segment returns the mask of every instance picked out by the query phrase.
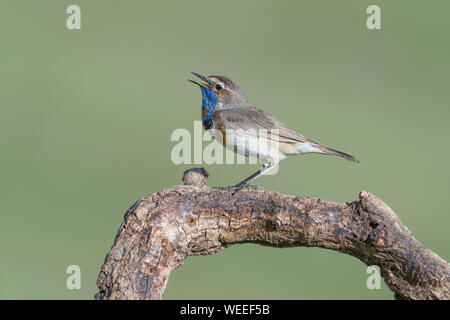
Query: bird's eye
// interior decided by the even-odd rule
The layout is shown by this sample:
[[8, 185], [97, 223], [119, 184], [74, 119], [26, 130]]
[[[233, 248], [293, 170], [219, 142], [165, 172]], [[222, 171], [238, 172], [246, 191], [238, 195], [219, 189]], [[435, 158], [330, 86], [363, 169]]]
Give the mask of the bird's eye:
[[224, 88], [221, 84], [217, 83], [214, 88], [215, 88], [216, 91], [220, 91], [224, 89]]

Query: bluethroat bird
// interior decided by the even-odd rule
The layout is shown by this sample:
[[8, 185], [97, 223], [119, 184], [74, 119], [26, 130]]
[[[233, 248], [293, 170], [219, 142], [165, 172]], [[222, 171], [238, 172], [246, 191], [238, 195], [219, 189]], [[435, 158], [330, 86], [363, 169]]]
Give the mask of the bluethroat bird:
[[[200, 86], [202, 94], [202, 123], [206, 130], [213, 129], [215, 139], [231, 150], [243, 155], [257, 157], [262, 163], [261, 169], [231, 188], [236, 189], [235, 193], [247, 186], [253, 181], [273, 168], [289, 155], [295, 155], [311, 153], [315, 153], [338, 156], [359, 163], [358, 159], [346, 153], [327, 147], [307, 138], [291, 129], [269, 114], [255, 107], [250, 103], [242, 89], [230, 79], [224, 76], [205, 76], [192, 72], [196, 76], [204, 82], [189, 81]], [[268, 132], [276, 133], [269, 136]]]

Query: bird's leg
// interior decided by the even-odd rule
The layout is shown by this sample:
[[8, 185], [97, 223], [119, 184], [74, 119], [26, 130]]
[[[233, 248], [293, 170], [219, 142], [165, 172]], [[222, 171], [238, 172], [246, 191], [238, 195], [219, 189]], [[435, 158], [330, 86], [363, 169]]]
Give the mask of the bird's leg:
[[233, 194], [233, 195], [250, 184], [252, 182], [275, 166], [277, 164], [263, 164], [262, 168], [250, 176], [245, 179], [234, 186], [230, 187], [235, 190]]

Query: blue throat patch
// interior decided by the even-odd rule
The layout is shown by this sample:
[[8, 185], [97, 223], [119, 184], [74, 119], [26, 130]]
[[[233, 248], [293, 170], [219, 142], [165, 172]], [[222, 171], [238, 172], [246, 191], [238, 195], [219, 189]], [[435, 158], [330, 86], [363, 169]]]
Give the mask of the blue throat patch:
[[217, 106], [217, 98], [214, 92], [211, 90], [204, 87], [200, 87], [202, 92], [202, 109], [207, 111], [203, 117], [202, 116], [202, 121], [203, 125], [207, 130], [211, 128], [213, 124], [212, 114], [214, 110]]

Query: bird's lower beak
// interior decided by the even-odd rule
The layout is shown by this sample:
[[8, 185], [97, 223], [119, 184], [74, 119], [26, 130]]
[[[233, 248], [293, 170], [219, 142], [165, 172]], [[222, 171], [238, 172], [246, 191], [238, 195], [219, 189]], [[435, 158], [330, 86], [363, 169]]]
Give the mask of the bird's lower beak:
[[187, 80], [202, 87], [210, 89], [211, 88], [209, 82], [209, 80], [204, 76], [194, 72], [190, 72], [202, 80], [206, 82], [206, 83], [199, 82], [192, 80], [189, 79]]

